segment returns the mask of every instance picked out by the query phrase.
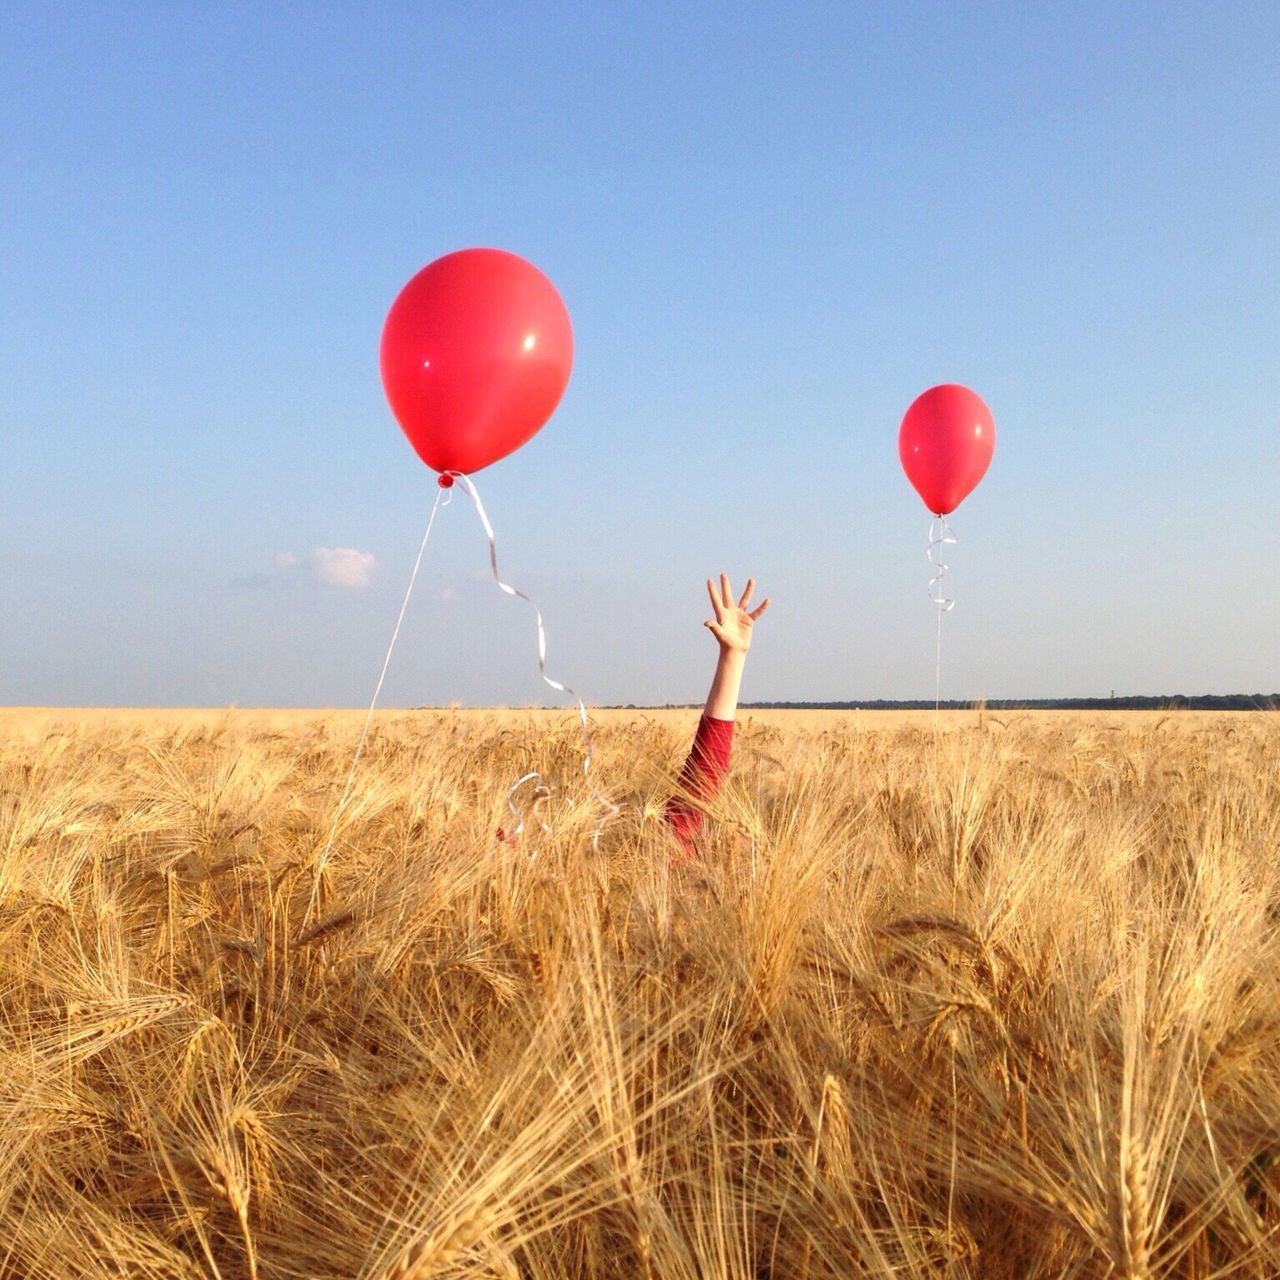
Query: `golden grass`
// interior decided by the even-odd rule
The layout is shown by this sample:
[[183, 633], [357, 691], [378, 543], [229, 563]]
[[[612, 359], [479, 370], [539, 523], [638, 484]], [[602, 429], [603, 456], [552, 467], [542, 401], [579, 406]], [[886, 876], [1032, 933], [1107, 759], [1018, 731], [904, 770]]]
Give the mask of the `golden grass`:
[[[746, 718], [701, 868], [672, 873], [660, 812], [695, 718], [689, 713], [604, 713], [597, 718], [597, 783], [627, 806], [595, 848], [574, 720], [566, 714], [447, 712], [380, 715], [319, 885], [315, 877], [361, 713], [9, 711], [0, 725], [0, 1277], [658, 1277], [1273, 1277], [1280, 1274], [1280, 716], [947, 714], [936, 734], [929, 715], [755, 713]], [[554, 790], [520, 849], [495, 842], [510, 780], [539, 767]]]

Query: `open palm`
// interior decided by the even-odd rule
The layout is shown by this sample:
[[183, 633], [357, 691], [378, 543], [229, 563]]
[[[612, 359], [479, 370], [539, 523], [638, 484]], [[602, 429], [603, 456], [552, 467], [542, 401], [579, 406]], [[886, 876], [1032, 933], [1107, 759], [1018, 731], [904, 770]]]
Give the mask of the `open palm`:
[[718, 588], [711, 579], [707, 579], [707, 587], [715, 618], [703, 623], [716, 637], [723, 651], [745, 653], [749, 649], [754, 624], [768, 609], [770, 602], [768, 597], [752, 611], [749, 606], [755, 587], [754, 579], [749, 579], [740, 598], [735, 602], [727, 574], [721, 573]]

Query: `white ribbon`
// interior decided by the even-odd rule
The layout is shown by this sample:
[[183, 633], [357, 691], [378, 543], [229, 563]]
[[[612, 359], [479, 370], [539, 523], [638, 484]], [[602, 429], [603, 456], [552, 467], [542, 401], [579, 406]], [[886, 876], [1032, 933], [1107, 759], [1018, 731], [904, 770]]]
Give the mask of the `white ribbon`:
[[[503, 580], [498, 568], [495, 533], [479, 495], [470, 477], [464, 473], [454, 471], [443, 473], [461, 486], [473, 503], [487, 538], [492, 575], [497, 585], [505, 594], [522, 599], [533, 609], [536, 622], [537, 660], [540, 677], [550, 688], [573, 699], [576, 704], [584, 746], [582, 773], [591, 795], [608, 811], [593, 833], [592, 844], [596, 846], [604, 821], [620, 812], [620, 807], [612, 802], [591, 784], [590, 769], [595, 755], [586, 707], [582, 699], [575, 690], [547, 674], [546, 665], [547, 642], [543, 616], [538, 606], [527, 593]], [[532, 770], [517, 780], [508, 790], [508, 807], [517, 819], [517, 825], [510, 838], [518, 836], [525, 826], [523, 816], [515, 803], [515, 794], [521, 787], [534, 780], [542, 781], [542, 775]], [[539, 816], [538, 821], [544, 831], [548, 828]]]
[[926, 555], [934, 571], [929, 581], [929, 598], [940, 612], [950, 611], [954, 607], [955, 601], [944, 594], [942, 583], [948, 572], [948, 567], [942, 559], [942, 546], [955, 544], [957, 539], [950, 527], [945, 515], [941, 515], [930, 522], [928, 545]]
[[[531, 771], [518, 778], [510, 787], [507, 794], [507, 807], [515, 819], [515, 825], [508, 831], [503, 831], [499, 838], [514, 842], [525, 828], [524, 813], [515, 801], [516, 793], [527, 784], [534, 781], [541, 782], [541, 774], [536, 771]], [[542, 818], [537, 808], [549, 793], [544, 786], [535, 787], [531, 810], [540, 828], [544, 833], [549, 830], [548, 825]]]
[[939, 514], [935, 520], [930, 521], [927, 557], [934, 571], [929, 581], [928, 591], [930, 599], [937, 611], [937, 631], [935, 651], [935, 723], [940, 704], [941, 622], [943, 613], [950, 611], [956, 602], [945, 595], [942, 583], [948, 572], [948, 567], [942, 559], [941, 547], [956, 543], [957, 539], [950, 527], [944, 514]]

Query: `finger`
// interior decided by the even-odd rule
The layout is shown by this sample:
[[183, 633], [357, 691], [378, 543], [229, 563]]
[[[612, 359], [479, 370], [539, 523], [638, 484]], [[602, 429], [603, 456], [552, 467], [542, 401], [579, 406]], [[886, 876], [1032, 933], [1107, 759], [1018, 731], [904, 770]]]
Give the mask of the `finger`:
[[771, 603], [771, 598], [766, 597], [764, 601], [753, 611], [749, 615], [753, 622], [761, 617], [767, 610]]
[[733, 597], [729, 579], [727, 574], [722, 572], [720, 575], [720, 582], [723, 604], [726, 609], [733, 607]]
[[719, 642], [728, 644], [728, 640], [722, 627], [717, 622], [706, 621], [703, 625], [712, 632]]
[[738, 602], [738, 609], [746, 609], [755, 588], [755, 582], [754, 578], [749, 578], [743, 593]]
[[724, 607], [720, 598], [717, 594], [713, 586], [711, 579], [707, 579], [706, 584], [711, 603], [716, 617], [717, 622], [722, 621], [724, 616]]

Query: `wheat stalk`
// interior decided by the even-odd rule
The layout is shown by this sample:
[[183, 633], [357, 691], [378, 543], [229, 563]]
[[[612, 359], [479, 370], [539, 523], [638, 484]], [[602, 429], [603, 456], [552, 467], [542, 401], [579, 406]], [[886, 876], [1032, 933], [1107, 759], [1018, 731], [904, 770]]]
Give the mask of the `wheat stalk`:
[[[490, 852], [509, 781], [536, 766], [573, 797], [581, 762], [563, 718], [551, 713], [423, 712], [380, 719], [342, 859], [325, 867], [325, 910], [301, 939], [297, 887], [355, 740], [344, 713], [76, 713], [0, 712], [0, 1272], [24, 1275], [167, 1274], [170, 1254], [205, 1274], [562, 1277], [851, 1274], [874, 1280], [951, 1268], [1004, 1280], [1023, 1275], [1280, 1276], [1270, 1152], [1280, 1103], [1280, 863], [1280, 716], [1169, 717], [1154, 736], [1151, 718], [1020, 716], [932, 736], [912, 717], [754, 712], [740, 720], [734, 770], [711, 811], [697, 874], [671, 876], [661, 813], [670, 763], [693, 722], [684, 712], [600, 716], [592, 779], [635, 808], [608, 830], [608, 863], [584, 857], [594, 818], [575, 798], [540, 839], [537, 860]], [[235, 863], [181, 862], [194, 849], [210, 856], [239, 827]], [[424, 1220], [413, 1206], [453, 1206]]]
[[400, 1258], [386, 1274], [386, 1280], [425, 1280], [458, 1260], [462, 1254], [479, 1242], [493, 1227], [496, 1218], [490, 1211], [482, 1207], [473, 1207], [458, 1212], [444, 1221], [437, 1229], [408, 1247]]
[[1149, 1192], [1149, 1169], [1146, 1149], [1139, 1139], [1131, 1136], [1122, 1144], [1121, 1159], [1119, 1233], [1117, 1252], [1120, 1266], [1126, 1280], [1147, 1280], [1151, 1275], [1151, 1252], [1152, 1228]]

